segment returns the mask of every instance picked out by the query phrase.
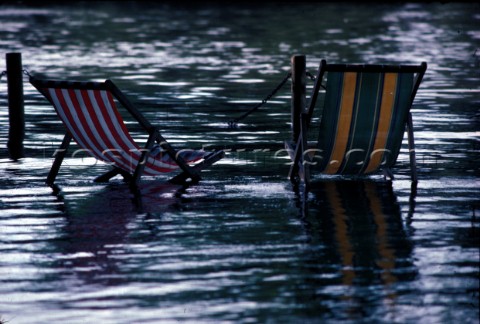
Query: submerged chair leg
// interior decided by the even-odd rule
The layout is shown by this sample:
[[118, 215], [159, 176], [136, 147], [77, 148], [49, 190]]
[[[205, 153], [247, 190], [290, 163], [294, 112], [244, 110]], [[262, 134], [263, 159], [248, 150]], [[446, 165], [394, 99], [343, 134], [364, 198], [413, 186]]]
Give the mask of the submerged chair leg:
[[156, 139], [160, 144], [160, 148], [161, 146], [177, 164], [180, 168], [187, 175], [187, 178], [191, 178], [192, 182], [197, 182], [201, 180], [201, 178], [198, 172], [198, 168], [196, 169], [188, 165], [184, 160], [184, 159], [179, 156], [176, 151], [163, 137], [159, 131], [155, 128]]
[[393, 181], [394, 180], [394, 176], [393, 173], [390, 168], [386, 168], [382, 169], [382, 170], [385, 180], [389, 181]]
[[413, 182], [417, 182], [416, 160], [413, 129], [413, 125], [411, 112], [409, 112], [407, 119], [407, 126], [408, 142], [410, 159], [411, 175], [411, 179]]
[[411, 190], [409, 200], [409, 207], [407, 215], [407, 219], [406, 217], [408, 223], [411, 223], [413, 216], [415, 212], [416, 203], [417, 189], [417, 182], [412, 182], [411, 185]]
[[123, 177], [126, 182], [130, 182], [132, 178], [132, 175], [125, 171], [119, 168], [115, 167], [113, 169], [95, 178], [94, 182], [107, 182], [112, 178], [119, 174], [123, 176]]
[[55, 153], [55, 159], [47, 177], [46, 182], [47, 185], [51, 186], [53, 185], [60, 168], [61, 165], [65, 156], [70, 143], [72, 139], [72, 136], [67, 132], [62, 142], [60, 147]]
[[113, 169], [99, 176], [94, 179], [94, 182], [98, 182], [100, 183], [107, 182], [112, 178], [119, 174], [119, 173], [118, 169], [114, 167]]
[[[221, 159], [225, 156], [225, 152], [223, 151], [219, 151], [212, 153], [205, 157], [205, 159], [201, 162], [191, 167], [189, 167], [195, 171], [199, 171], [202, 169], [210, 166]], [[171, 179], [167, 182], [174, 184], [184, 184], [184, 183], [190, 176], [187, 172], [182, 172]]]

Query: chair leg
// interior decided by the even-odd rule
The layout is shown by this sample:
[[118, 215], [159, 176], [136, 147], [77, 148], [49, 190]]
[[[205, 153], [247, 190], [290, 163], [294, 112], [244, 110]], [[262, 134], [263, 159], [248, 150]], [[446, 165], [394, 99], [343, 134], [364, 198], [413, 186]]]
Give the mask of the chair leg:
[[301, 115], [301, 124], [300, 122], [301, 130], [301, 136], [302, 150], [301, 155], [302, 153], [301, 161], [302, 163], [303, 175], [306, 189], [307, 191], [310, 185], [310, 160], [307, 154], [308, 145], [307, 136], [307, 114], [303, 113]]
[[409, 112], [407, 119], [408, 142], [410, 159], [411, 175], [411, 179], [413, 182], [417, 182], [416, 160], [415, 148], [414, 141], [413, 127], [412, 116], [411, 112]]
[[159, 131], [155, 127], [154, 132], [156, 135], [156, 139], [160, 145], [169, 155], [177, 164], [182, 170], [186, 174], [188, 175], [188, 178], [191, 178], [193, 182], [197, 182], [201, 179], [199, 174], [198, 174], [197, 170], [187, 164], [184, 159], [177, 155], [176, 151], [163, 137]]
[[292, 157], [292, 164], [289, 171], [289, 175], [288, 176], [291, 182], [295, 182], [295, 178], [299, 175], [299, 165], [301, 158], [302, 151], [301, 138], [301, 133], [298, 138], [298, 140], [296, 144], [295, 150]]
[[416, 203], [417, 189], [417, 182], [412, 182], [411, 185], [411, 190], [409, 200], [409, 207], [407, 215], [407, 219], [406, 217], [408, 223], [411, 223], [412, 220], [415, 212]]
[[[200, 171], [200, 170], [210, 166], [221, 159], [225, 156], [225, 152], [223, 151], [219, 151], [211, 154], [205, 157], [204, 161], [201, 162], [191, 167], [189, 167], [195, 171]], [[190, 176], [187, 172], [182, 172], [171, 179], [167, 182], [174, 184], [183, 184]]]
[[155, 130], [150, 133], [147, 143], [143, 152], [142, 151], [141, 157], [136, 167], [132, 178], [130, 182], [135, 187], [138, 183], [145, 167], [146, 162], [151, 149], [156, 138], [156, 130]]
[[51, 186], [53, 185], [60, 168], [61, 165], [66, 154], [68, 148], [71, 141], [72, 137], [70, 133], [66, 133], [60, 147], [55, 153], [55, 159], [47, 177], [46, 182], [47, 185]]
[[393, 173], [390, 168], [386, 168], [382, 169], [382, 170], [385, 180], [390, 181], [394, 180], [394, 176]]
[[130, 182], [132, 178], [132, 175], [125, 171], [119, 168], [115, 167], [113, 169], [95, 178], [94, 182], [98, 182], [102, 183], [103, 182], [107, 182], [112, 178], [119, 174], [123, 176], [123, 177], [126, 182]]
[[307, 114], [302, 113], [300, 117], [300, 132], [295, 150], [293, 159], [293, 163], [290, 169], [289, 176], [290, 180], [293, 182], [296, 176], [298, 175], [308, 188], [310, 181], [310, 167], [308, 159], [305, 158], [306, 150], [308, 149], [307, 134]]
[[95, 178], [94, 181], [99, 183], [108, 182], [110, 179], [119, 174], [119, 173], [118, 169], [114, 167], [113, 169]]

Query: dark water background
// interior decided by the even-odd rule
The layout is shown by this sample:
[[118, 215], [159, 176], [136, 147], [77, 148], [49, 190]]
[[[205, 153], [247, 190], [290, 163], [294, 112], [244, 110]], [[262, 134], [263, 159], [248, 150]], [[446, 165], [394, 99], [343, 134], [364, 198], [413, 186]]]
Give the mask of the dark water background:
[[[466, 3], [377, 5], [292, 3], [187, 5], [177, 4], [92, 2], [57, 5], [32, 6], [0, 4], [0, 46], [2, 53], [22, 52], [24, 66], [30, 73], [58, 79], [114, 80], [173, 144], [181, 147], [224, 147], [236, 149], [204, 175], [202, 183], [186, 189], [165, 184], [164, 179], [143, 182], [140, 195], [134, 196], [120, 180], [95, 185], [91, 179], [109, 168], [85, 157], [67, 158], [57, 181], [62, 191], [57, 196], [43, 183], [64, 131], [53, 110], [29, 84], [25, 82], [26, 158], [15, 163], [7, 158], [8, 119], [5, 76], [0, 84], [0, 321], [15, 323], [92, 323], [225, 322], [245, 323], [362, 322], [479, 323], [479, 128], [480, 6]], [[231, 130], [226, 123], [249, 109], [269, 93], [287, 75], [292, 54], [307, 54], [307, 69], [313, 74], [321, 58], [338, 63], [418, 63], [425, 60], [429, 66], [413, 109], [419, 176], [418, 190], [411, 190], [406, 149], [401, 152], [392, 187], [375, 177], [369, 181], [318, 181], [309, 196], [307, 210], [302, 210], [298, 195], [287, 180], [288, 166], [281, 142], [290, 137], [290, 97], [289, 82], [269, 103]], [[132, 123], [134, 138], [145, 142], [146, 136]]]

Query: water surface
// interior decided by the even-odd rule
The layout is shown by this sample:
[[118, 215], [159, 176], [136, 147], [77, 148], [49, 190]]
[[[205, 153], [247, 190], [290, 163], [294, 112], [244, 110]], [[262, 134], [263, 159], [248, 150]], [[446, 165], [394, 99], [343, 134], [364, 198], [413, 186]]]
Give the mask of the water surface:
[[[2, 4], [0, 8], [0, 45], [4, 52], [22, 52], [24, 66], [32, 74], [58, 79], [93, 80], [113, 79], [172, 144], [181, 147], [228, 148], [227, 157], [208, 171], [199, 185], [186, 188], [166, 184], [166, 178], [144, 181], [136, 194], [118, 179], [108, 184], [94, 184], [93, 178], [109, 168], [86, 157], [67, 158], [58, 177], [59, 195], [43, 184], [64, 131], [52, 108], [26, 81], [25, 85], [26, 157], [14, 163], [7, 155], [8, 120], [5, 77], [0, 83], [0, 319], [12, 323], [74, 323], [241, 322], [453, 322], [478, 323], [479, 255], [478, 209], [479, 203], [479, 123], [480, 11], [478, 5], [449, 3], [378, 5], [311, 4], [219, 5], [164, 5], [108, 2], [99, 4], [28, 6]], [[240, 122], [237, 128], [229, 128], [227, 122], [249, 110], [271, 92], [289, 71], [291, 55], [307, 54], [307, 69], [313, 74], [322, 58], [334, 63], [428, 63], [428, 71], [418, 93], [413, 110], [419, 180], [417, 189], [410, 186], [406, 141], [394, 172], [398, 178], [390, 185], [377, 176], [367, 181], [325, 181], [317, 177], [306, 206], [301, 203], [301, 194], [287, 180], [289, 165], [281, 143], [290, 137], [290, 96], [289, 81], [266, 106]], [[138, 142], [147, 138], [131, 120], [128, 124]]]

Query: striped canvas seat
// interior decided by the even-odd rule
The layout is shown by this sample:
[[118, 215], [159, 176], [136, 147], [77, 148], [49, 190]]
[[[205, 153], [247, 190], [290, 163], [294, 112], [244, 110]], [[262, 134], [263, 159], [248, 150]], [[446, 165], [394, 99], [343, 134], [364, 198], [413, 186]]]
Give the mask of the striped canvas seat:
[[[331, 175], [364, 175], [376, 172], [382, 168], [389, 177], [393, 177], [390, 171], [397, 159], [401, 146], [406, 125], [409, 125], [409, 140], [413, 154], [413, 136], [410, 111], [414, 98], [426, 68], [426, 63], [416, 66], [348, 65], [328, 64], [322, 60], [308, 108], [302, 115], [302, 130], [294, 149], [299, 148], [290, 176], [292, 179], [300, 169], [302, 176], [309, 176], [310, 170]], [[318, 115], [314, 115], [314, 110], [320, 85], [325, 74], [327, 78], [323, 107]], [[319, 124], [313, 125], [312, 118], [318, 116]], [[412, 177], [416, 181], [415, 171], [412, 167]], [[312, 137], [316, 139], [315, 144], [310, 146]], [[316, 125], [317, 135], [311, 134]]]
[[[53, 105], [59, 117], [67, 129], [67, 136], [73, 138], [83, 150], [97, 159], [113, 165], [115, 171], [105, 178], [100, 179], [106, 180], [115, 174], [132, 175], [136, 172], [147, 176], [154, 176], [174, 171], [180, 168], [195, 175], [188, 165], [205, 158], [206, 152], [202, 150], [188, 150], [174, 151], [160, 134], [131, 104], [115, 85], [109, 80], [103, 83], [68, 82], [48, 81], [31, 78], [31, 82]], [[132, 138], [117, 108], [114, 98], [121, 102], [145, 129], [150, 135], [149, 141], [145, 147], [140, 147]]]

